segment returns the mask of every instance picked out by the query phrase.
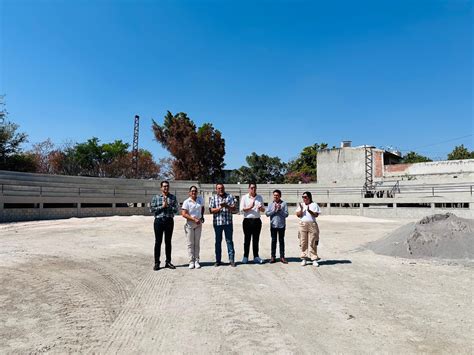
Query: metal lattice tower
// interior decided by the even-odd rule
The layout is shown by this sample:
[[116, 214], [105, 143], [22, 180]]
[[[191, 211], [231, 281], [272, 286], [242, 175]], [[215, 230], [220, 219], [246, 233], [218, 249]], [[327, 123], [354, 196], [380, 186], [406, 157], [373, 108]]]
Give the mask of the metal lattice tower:
[[132, 150], [132, 172], [134, 177], [138, 179], [138, 149], [139, 129], [139, 116], [135, 114], [134, 127], [133, 145]]
[[0, 124], [1, 124], [5, 123], [5, 119], [7, 115], [7, 112], [5, 108], [5, 100], [4, 102], [5, 95], [0, 95]]
[[370, 191], [373, 190], [373, 149], [374, 148], [365, 146], [365, 183], [364, 187], [366, 191]]

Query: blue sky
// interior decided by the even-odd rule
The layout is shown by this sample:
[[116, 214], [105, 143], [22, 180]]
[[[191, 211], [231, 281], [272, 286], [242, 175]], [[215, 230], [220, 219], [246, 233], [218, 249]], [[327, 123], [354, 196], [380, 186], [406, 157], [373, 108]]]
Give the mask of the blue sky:
[[224, 134], [227, 168], [238, 168], [245, 163], [245, 157], [253, 152], [279, 157], [285, 161], [295, 157], [305, 146], [322, 142], [338, 146], [341, 140], [352, 140], [354, 145], [394, 146], [405, 152], [412, 149], [436, 159], [445, 158], [455, 145], [463, 144], [473, 150], [473, 46], [473, 2], [464, 0], [330, 1], [177, 1], [122, 1], [100, 0], [92, 1], [0, 0], [0, 93], [5, 93], [10, 120], [18, 123], [29, 136], [30, 144], [50, 138], [58, 145], [67, 141], [82, 142], [96, 135], [103, 143], [119, 139], [132, 143], [134, 114], [141, 115], [140, 147], [150, 150], [156, 159], [168, 155], [152, 137], [151, 119], [161, 122], [166, 111], [187, 113], [198, 126], [209, 121]]

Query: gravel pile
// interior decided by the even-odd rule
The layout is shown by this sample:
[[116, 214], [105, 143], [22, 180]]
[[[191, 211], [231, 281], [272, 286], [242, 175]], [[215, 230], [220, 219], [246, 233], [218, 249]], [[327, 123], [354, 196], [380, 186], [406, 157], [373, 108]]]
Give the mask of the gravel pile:
[[410, 223], [399, 228], [384, 238], [369, 244], [368, 248], [379, 254], [409, 258], [431, 258], [454, 259], [474, 259], [474, 220], [461, 218], [449, 213], [444, 214], [437, 214], [425, 217], [418, 222], [414, 223]]

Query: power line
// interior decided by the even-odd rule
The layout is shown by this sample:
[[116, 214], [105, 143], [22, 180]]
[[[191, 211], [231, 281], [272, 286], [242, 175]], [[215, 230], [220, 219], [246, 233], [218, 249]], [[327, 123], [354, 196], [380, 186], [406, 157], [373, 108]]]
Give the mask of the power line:
[[406, 149], [401, 149], [401, 151], [412, 151], [420, 149], [437, 145], [454, 141], [465, 138], [474, 136], [472, 135], [474, 134], [471, 134], [463, 136], [455, 138], [454, 138], [436, 143], [431, 144], [422, 146], [416, 148]]

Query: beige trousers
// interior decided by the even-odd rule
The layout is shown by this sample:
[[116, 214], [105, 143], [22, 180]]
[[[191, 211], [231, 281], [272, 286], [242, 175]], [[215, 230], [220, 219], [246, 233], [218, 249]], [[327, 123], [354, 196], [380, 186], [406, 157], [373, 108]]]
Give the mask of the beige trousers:
[[299, 233], [301, 252], [301, 258], [309, 258], [312, 260], [318, 259], [317, 251], [317, 247], [319, 240], [319, 228], [317, 222], [305, 222], [299, 221]]
[[202, 229], [202, 224], [197, 225], [197, 224], [192, 222], [190, 223], [186, 223], [184, 227], [185, 230], [187, 246], [188, 250], [189, 262], [199, 261], [200, 257], [199, 258], [200, 252], [200, 241]]

